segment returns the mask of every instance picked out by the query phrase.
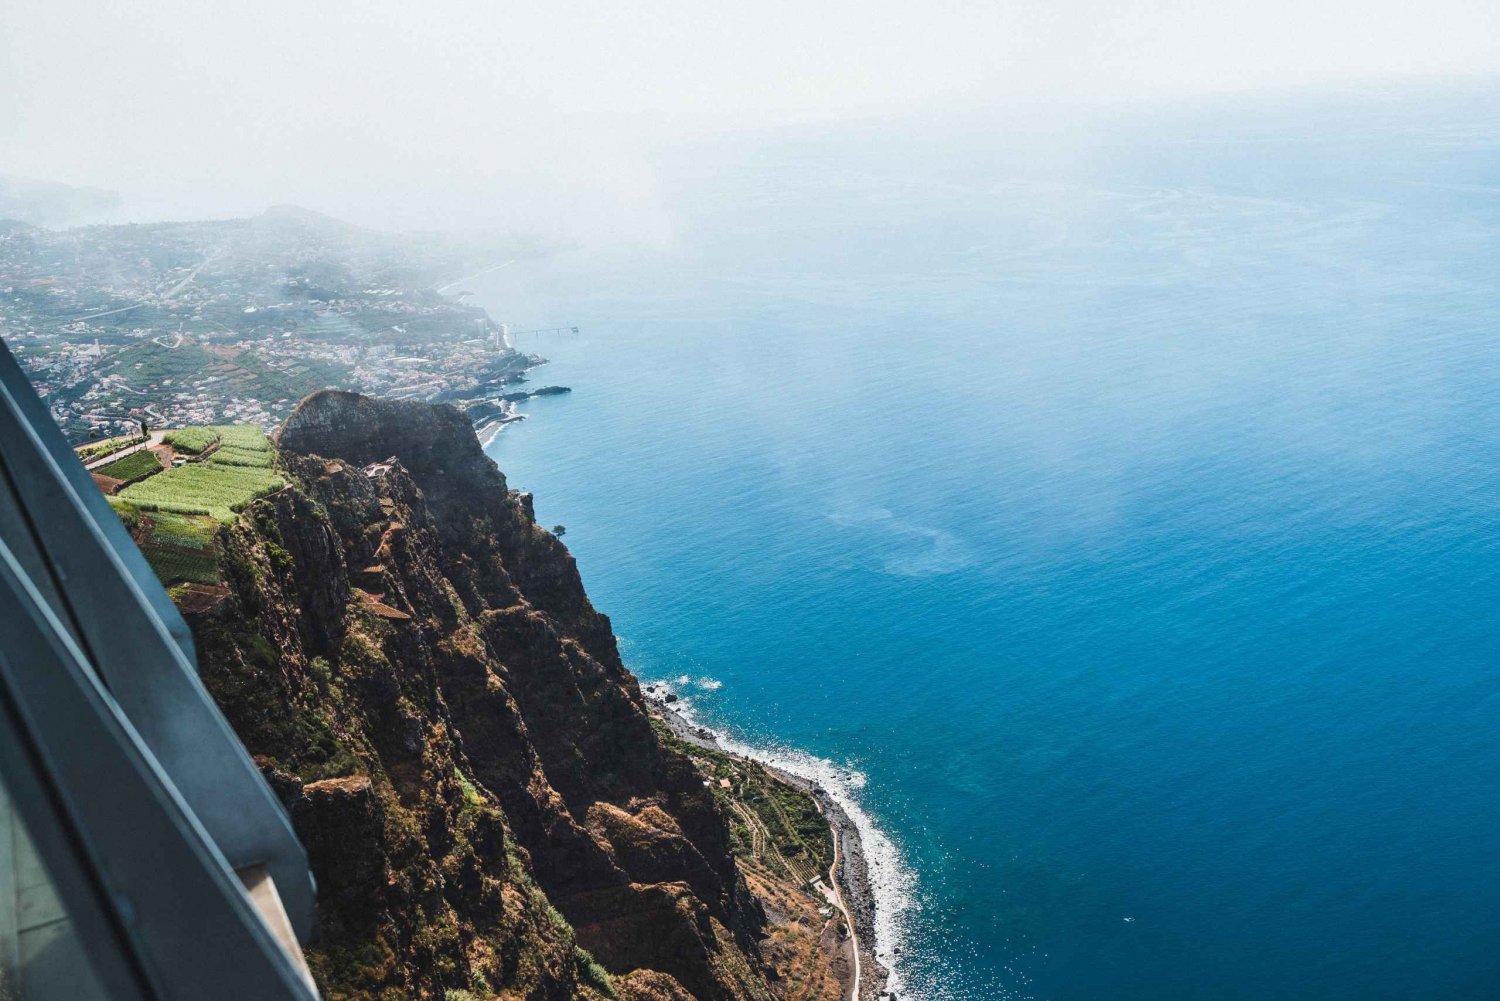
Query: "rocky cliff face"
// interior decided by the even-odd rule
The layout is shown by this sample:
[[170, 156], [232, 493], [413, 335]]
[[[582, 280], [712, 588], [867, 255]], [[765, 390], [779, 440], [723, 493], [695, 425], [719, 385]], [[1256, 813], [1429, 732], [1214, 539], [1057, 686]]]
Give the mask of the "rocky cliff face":
[[653, 730], [636, 680], [622, 665], [608, 619], [591, 606], [567, 548], [535, 523], [528, 496], [510, 491], [461, 413], [449, 407], [324, 392], [302, 402], [278, 436], [280, 458], [294, 486], [254, 504], [222, 542], [226, 592], [216, 603], [195, 595], [189, 611], [205, 681], [287, 805], [319, 881], [322, 936], [308, 957], [330, 999], [627, 998], [733, 1001], [794, 996], [785, 972], [760, 946], [771, 933], [763, 900], [796, 887], [751, 890], [733, 852], [730, 823], [691, 761]]

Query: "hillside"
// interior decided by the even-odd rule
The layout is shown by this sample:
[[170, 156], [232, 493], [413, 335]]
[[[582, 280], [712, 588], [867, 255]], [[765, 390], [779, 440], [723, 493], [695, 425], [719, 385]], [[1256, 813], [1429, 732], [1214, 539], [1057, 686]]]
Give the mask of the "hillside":
[[481, 449], [468, 419], [451, 407], [324, 392], [302, 402], [278, 435], [274, 472], [286, 485], [230, 515], [205, 550], [218, 571], [172, 589], [195, 634], [205, 682], [287, 806], [318, 878], [322, 936], [308, 956], [326, 998], [348, 1001], [601, 998], [722, 1000], [839, 999], [844, 971], [839, 926], [800, 880], [826, 861], [826, 832], [810, 799], [788, 788], [769, 798], [760, 778], [748, 793], [797, 823], [781, 848], [747, 834], [741, 808], [714, 780], [726, 763], [698, 761], [653, 725], [636, 680], [622, 665], [608, 619], [591, 606], [566, 547], [534, 522], [528, 495], [514, 493]]

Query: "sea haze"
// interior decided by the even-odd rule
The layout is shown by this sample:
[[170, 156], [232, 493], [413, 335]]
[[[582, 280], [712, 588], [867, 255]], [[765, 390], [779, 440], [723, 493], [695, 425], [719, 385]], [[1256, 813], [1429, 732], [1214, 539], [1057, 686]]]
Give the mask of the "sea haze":
[[799, 748], [835, 763], [913, 875], [913, 906], [897, 917], [903, 999], [1383, 999], [1495, 997], [1500, 990], [1500, 871], [1493, 859], [1500, 814], [1500, 347], [1500, 137], [1493, 91], [1218, 106], [1062, 126], [900, 126], [745, 137], [676, 153], [660, 165], [676, 238], [670, 249], [567, 256], [495, 273], [473, 287], [494, 315], [519, 327], [578, 323], [580, 336], [521, 341], [554, 360], [533, 381], [573, 386], [572, 396], [535, 400], [489, 450], [546, 524], [562, 523], [595, 603], [613, 617], [628, 662], [646, 681], [670, 680], [704, 719], [752, 743]]

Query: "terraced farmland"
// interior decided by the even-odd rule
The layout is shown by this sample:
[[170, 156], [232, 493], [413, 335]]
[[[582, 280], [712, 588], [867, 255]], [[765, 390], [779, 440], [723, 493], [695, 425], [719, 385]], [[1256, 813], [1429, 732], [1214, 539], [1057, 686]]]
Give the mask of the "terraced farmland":
[[175, 437], [186, 436], [192, 441], [219, 442], [219, 449], [202, 461], [192, 462], [165, 471], [122, 490], [116, 498], [141, 511], [210, 516], [226, 524], [234, 521], [239, 511], [255, 499], [282, 488], [285, 481], [272, 469], [273, 455], [270, 444], [261, 429], [253, 427], [184, 428], [167, 439], [177, 448]]
[[168, 432], [162, 440], [179, 452], [196, 455], [203, 452], [218, 440], [218, 435], [214, 430], [204, 427], [189, 427]]
[[194, 552], [147, 544], [142, 549], [143, 554], [159, 580], [165, 585], [183, 583], [214, 584], [220, 581], [217, 551], [210, 549]]
[[148, 341], [127, 348], [115, 355], [110, 368], [111, 373], [122, 376], [133, 389], [154, 395], [203, 391], [252, 398], [268, 403], [293, 402], [317, 389], [348, 384], [350, 367], [330, 362], [300, 360], [290, 364], [259, 356], [256, 352], [206, 348], [188, 341], [174, 348]]
[[208, 458], [209, 464], [268, 469], [273, 465], [274, 453], [269, 441], [259, 427], [250, 426], [214, 426], [204, 429], [217, 435], [219, 446]]
[[120, 512], [143, 554], [160, 581], [167, 586], [180, 583], [215, 584], [220, 580], [218, 547], [215, 540], [221, 524], [211, 516], [178, 514], [160, 511], [146, 513], [137, 508], [127, 507]]
[[97, 468], [93, 472], [126, 482], [142, 479], [163, 469], [161, 463], [152, 451], [144, 448]]
[[167, 512], [158, 512], [150, 516], [149, 533], [142, 540], [148, 544], [200, 551], [210, 550], [219, 524], [206, 516], [179, 515]]
[[812, 796], [780, 779], [757, 762], [682, 741], [660, 720], [652, 722], [663, 741], [692, 757], [712, 795], [729, 810], [732, 846], [736, 853], [751, 858], [800, 884], [827, 872], [833, 861], [833, 842], [830, 828]]

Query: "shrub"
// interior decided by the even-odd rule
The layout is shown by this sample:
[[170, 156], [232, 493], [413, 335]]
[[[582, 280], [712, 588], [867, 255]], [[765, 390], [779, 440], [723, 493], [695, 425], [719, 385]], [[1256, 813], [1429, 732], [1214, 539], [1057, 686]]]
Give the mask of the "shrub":
[[573, 948], [573, 955], [583, 981], [611, 997], [616, 996], [613, 983], [609, 975], [602, 965], [586, 950], [575, 944]]
[[476, 786], [465, 776], [461, 770], [455, 767], [454, 772], [455, 778], [460, 787], [464, 802], [467, 807], [477, 807], [482, 806], [484, 802], [483, 797]]

